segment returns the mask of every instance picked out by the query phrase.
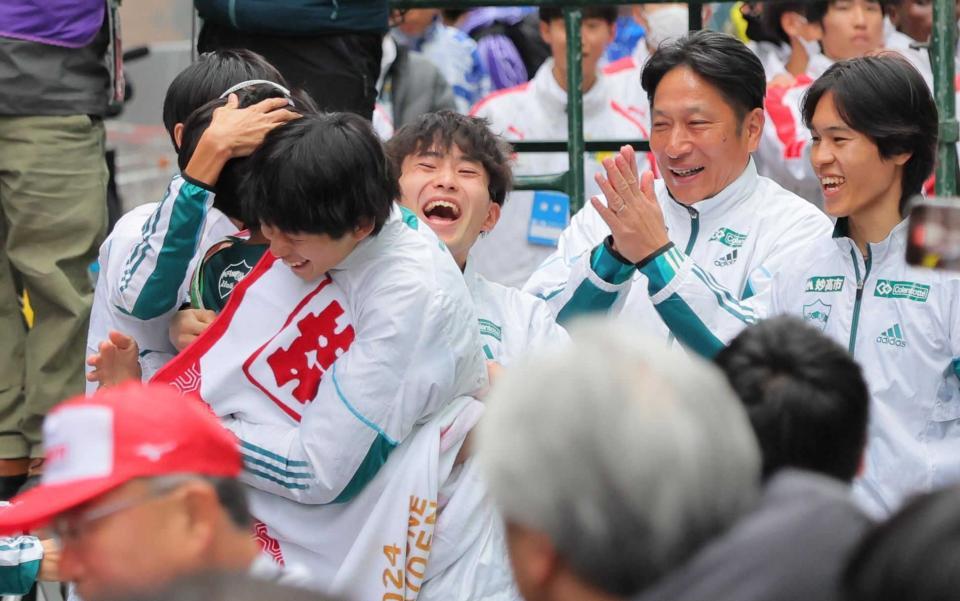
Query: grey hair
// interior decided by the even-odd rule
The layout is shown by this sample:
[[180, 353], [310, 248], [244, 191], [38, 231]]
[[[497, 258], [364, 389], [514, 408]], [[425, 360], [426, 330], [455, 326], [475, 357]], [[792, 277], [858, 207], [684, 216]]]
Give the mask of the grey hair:
[[760, 455], [747, 415], [720, 371], [704, 361], [672, 351], [660, 341], [635, 335], [622, 325], [590, 320], [574, 324], [571, 346], [511, 367], [492, 390], [477, 439], [479, 461], [494, 501], [506, 520], [543, 532], [580, 578], [603, 591], [622, 596], [634, 595], [693, 554], [702, 544], [728, 527], [753, 504], [759, 491]]

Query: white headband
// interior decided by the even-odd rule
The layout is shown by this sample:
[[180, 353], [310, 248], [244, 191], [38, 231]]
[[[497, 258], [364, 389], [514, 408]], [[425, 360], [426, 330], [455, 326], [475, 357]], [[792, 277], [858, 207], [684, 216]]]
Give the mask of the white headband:
[[271, 86], [283, 93], [289, 100], [291, 95], [290, 91], [286, 88], [272, 81], [259, 79], [254, 79], [241, 82], [229, 88], [218, 97], [221, 99], [227, 97], [232, 93], [249, 86], [262, 84]]

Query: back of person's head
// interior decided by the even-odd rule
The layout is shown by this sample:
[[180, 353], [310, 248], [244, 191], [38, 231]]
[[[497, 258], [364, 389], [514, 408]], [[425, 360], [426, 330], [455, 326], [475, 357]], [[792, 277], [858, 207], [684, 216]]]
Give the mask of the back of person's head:
[[835, 63], [807, 89], [801, 107], [804, 124], [810, 128], [818, 104], [823, 96], [829, 93], [839, 115], [850, 128], [867, 136], [877, 147], [881, 158], [907, 153], [911, 155], [903, 168], [900, 209], [904, 210], [909, 199], [920, 193], [924, 182], [930, 175], [935, 163], [938, 131], [938, 112], [930, 91], [919, 72], [899, 54], [886, 53], [881, 55], [856, 58]]
[[943, 601], [957, 599], [960, 588], [960, 487], [952, 487], [915, 498], [886, 522], [879, 525], [865, 537], [853, 554], [846, 568], [842, 583], [844, 601]]
[[[602, 19], [611, 24], [616, 23], [618, 15], [618, 8], [615, 6], [585, 6], [581, 8], [582, 19]], [[542, 22], [548, 23], [554, 20], [563, 18], [563, 12], [562, 8], [556, 7], [541, 7], [539, 10], [539, 17]]]
[[511, 150], [508, 144], [499, 136], [492, 132], [486, 119], [467, 116], [448, 110], [422, 114], [415, 120], [399, 129], [385, 144], [386, 154], [396, 177], [400, 176], [403, 162], [408, 156], [434, 151], [446, 154], [455, 146], [469, 159], [479, 162], [485, 170], [489, 180], [488, 188], [491, 200], [502, 206], [512, 183], [512, 171], [509, 163]]
[[286, 81], [276, 68], [260, 55], [251, 51], [242, 49], [229, 49], [204, 53], [193, 63], [177, 75], [168, 88], [164, 99], [162, 112], [164, 125], [175, 146], [174, 127], [177, 123], [183, 123], [191, 113], [209, 101], [219, 98], [224, 91], [235, 85], [248, 80], [268, 80], [288, 88]]
[[775, 317], [742, 331], [716, 358], [716, 363], [725, 373], [732, 387], [744, 404], [761, 448], [764, 478], [768, 478], [781, 468], [792, 467], [815, 471], [848, 482], [852, 481], [860, 466], [867, 433], [869, 394], [859, 366], [846, 350], [816, 329], [793, 317]]
[[[233, 219], [243, 221], [239, 193], [249, 160], [248, 156], [228, 160], [220, 172], [215, 186], [214, 207]], [[184, 121], [178, 158], [178, 165], [181, 171], [185, 170], [195, 152], [200, 139], [212, 122], [214, 112], [217, 108], [227, 105], [228, 97], [221, 97], [205, 104], [191, 113]], [[245, 108], [270, 98], [286, 98], [291, 102], [287, 110], [304, 114], [311, 114], [316, 112], [311, 101], [307, 98], [307, 106], [303, 109], [303, 97], [293, 100], [289, 91], [281, 86], [268, 83], [257, 83], [232, 91], [238, 96], [238, 108]], [[246, 225], [251, 226], [256, 223], [247, 221]]]
[[686, 67], [715, 88], [735, 112], [741, 122], [753, 109], [762, 108], [766, 87], [766, 79], [762, 64], [755, 54], [736, 38], [728, 34], [705, 30], [691, 32], [682, 38], [664, 43], [650, 56], [642, 71], [641, 84], [648, 97], [650, 104], [654, 106], [656, 88], [667, 73], [678, 67]]
[[193, 574], [177, 580], [159, 590], [133, 595], [120, 595], [112, 597], [111, 601], [335, 601], [332, 597], [325, 596], [315, 592], [275, 582], [262, 580], [242, 572], [218, 572]]
[[[478, 458], [493, 498], [511, 531], [519, 527], [549, 539], [555, 560], [586, 586], [622, 597], [635, 595], [682, 562], [710, 539], [730, 526], [754, 502], [759, 482], [760, 455], [744, 409], [717, 368], [701, 360], [672, 353], [663, 343], [612, 323], [588, 320], [573, 326], [571, 346], [537, 356], [506, 372], [493, 388], [478, 436]], [[525, 550], [509, 544], [514, 569], [523, 571]], [[537, 598], [522, 589], [530, 583], [522, 572], [517, 578], [525, 598]]]
[[351, 113], [327, 113], [306, 116], [278, 127], [268, 134], [260, 148], [251, 155], [242, 195], [243, 214], [251, 220], [274, 227], [282, 231], [326, 235], [336, 239], [359, 228], [372, 226], [372, 235], [376, 235], [386, 221], [399, 194], [397, 179], [393, 176], [380, 141], [369, 121]]

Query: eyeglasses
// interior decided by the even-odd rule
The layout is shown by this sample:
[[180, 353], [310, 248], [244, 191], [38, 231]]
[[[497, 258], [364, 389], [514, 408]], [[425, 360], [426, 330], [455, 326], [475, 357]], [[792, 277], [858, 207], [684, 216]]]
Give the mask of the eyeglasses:
[[159, 482], [149, 479], [147, 492], [134, 498], [120, 500], [102, 505], [85, 512], [59, 516], [52, 521], [51, 528], [52, 533], [61, 549], [65, 543], [78, 544], [94, 524], [106, 518], [161, 498], [174, 491], [187, 480], [178, 478], [172, 479], [166, 478]]

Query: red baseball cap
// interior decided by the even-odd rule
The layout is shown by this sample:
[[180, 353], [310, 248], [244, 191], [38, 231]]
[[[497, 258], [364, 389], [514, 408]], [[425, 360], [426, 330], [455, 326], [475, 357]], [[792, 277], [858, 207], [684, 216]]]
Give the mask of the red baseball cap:
[[9, 505], [0, 507], [0, 534], [24, 531], [43, 526], [56, 516], [95, 498], [135, 478], [173, 474], [194, 474], [221, 477], [237, 477], [243, 468], [237, 440], [198, 399], [181, 395], [169, 385], [132, 383], [99, 392], [91, 397], [80, 396], [61, 403], [47, 415], [44, 425], [45, 462], [41, 483], [36, 487], [12, 499]]

